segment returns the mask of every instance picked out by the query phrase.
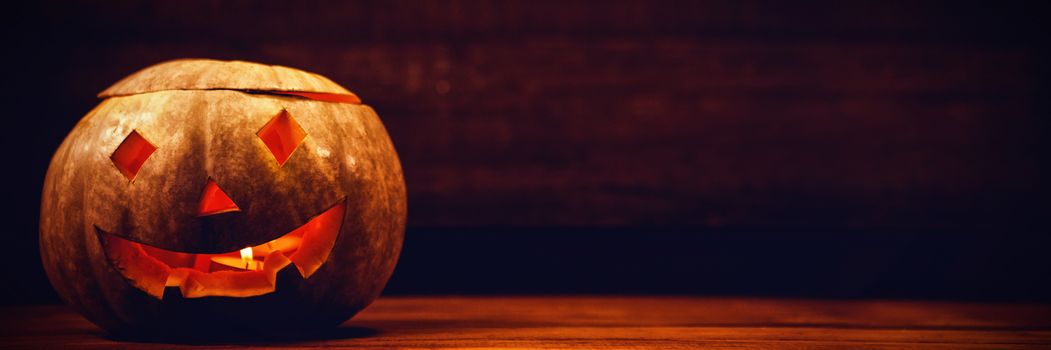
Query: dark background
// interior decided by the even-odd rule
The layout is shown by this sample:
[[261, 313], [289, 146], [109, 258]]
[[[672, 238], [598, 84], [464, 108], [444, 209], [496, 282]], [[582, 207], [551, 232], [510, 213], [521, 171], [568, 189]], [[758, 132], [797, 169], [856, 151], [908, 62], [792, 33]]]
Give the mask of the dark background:
[[1048, 32], [1040, 7], [1024, 3], [881, 1], [862, 2], [670, 1], [468, 1], [280, 2], [158, 1], [38, 2], [7, 11], [3, 113], [5, 229], [2, 303], [57, 302], [40, 266], [37, 245], [39, 193], [50, 156], [77, 120], [99, 102], [94, 95], [119, 79], [150, 64], [181, 57], [238, 59], [290, 66], [326, 75], [359, 95], [379, 112], [400, 154], [409, 191], [409, 225], [402, 257], [387, 294], [526, 293], [629, 293], [1027, 301], [1051, 301], [1047, 187], [1044, 183], [1049, 54], [1041, 42]]

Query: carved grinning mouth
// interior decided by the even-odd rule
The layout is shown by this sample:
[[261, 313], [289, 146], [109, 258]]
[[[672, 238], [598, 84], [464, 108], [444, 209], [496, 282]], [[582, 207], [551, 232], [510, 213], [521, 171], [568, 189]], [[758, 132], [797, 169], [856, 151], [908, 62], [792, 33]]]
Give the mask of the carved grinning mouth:
[[95, 227], [108, 262], [133, 286], [161, 300], [166, 287], [177, 287], [184, 298], [197, 298], [209, 296], [248, 297], [268, 294], [275, 290], [277, 273], [292, 263], [305, 280], [316, 272], [327, 259], [341, 230], [346, 203], [344, 199], [294, 230], [269, 242], [237, 251], [215, 254], [201, 254], [172, 251], [129, 240]]

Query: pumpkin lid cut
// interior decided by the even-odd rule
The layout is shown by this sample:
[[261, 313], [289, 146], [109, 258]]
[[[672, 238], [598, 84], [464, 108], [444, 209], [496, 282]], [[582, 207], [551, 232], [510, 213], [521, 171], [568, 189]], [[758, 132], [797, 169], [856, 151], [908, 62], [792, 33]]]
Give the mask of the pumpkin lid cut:
[[125, 78], [98, 94], [100, 98], [124, 96], [167, 90], [235, 90], [293, 96], [323, 101], [361, 104], [360, 99], [354, 94], [329, 79], [317, 74], [287, 67], [240, 61], [224, 61], [205, 59], [181, 59], [160, 63], [143, 69]]

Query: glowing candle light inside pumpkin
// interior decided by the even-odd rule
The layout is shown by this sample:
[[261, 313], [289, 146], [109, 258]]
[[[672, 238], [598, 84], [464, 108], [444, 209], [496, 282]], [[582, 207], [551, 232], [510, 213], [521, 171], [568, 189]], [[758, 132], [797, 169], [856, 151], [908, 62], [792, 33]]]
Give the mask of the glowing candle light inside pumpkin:
[[251, 247], [247, 247], [240, 250], [240, 255], [243, 262], [246, 270], [249, 270], [253, 262], [254, 262], [252, 249]]
[[239, 250], [240, 258], [232, 254], [234, 253], [225, 254], [221, 256], [213, 256], [208, 259], [212, 262], [227, 267], [252, 271], [253, 270], [261, 270], [263, 267], [263, 262], [261, 261], [254, 260], [253, 248], [248, 247], [243, 249]]

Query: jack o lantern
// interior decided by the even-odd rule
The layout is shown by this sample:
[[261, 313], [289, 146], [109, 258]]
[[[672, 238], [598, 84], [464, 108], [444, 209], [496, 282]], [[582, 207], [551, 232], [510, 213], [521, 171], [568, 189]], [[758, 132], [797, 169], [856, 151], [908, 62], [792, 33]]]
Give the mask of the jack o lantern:
[[276, 330], [337, 325], [376, 299], [393, 271], [402, 245], [406, 213], [405, 189], [400, 164], [392, 144], [376, 113], [350, 92], [322, 76], [290, 68], [235, 61], [179, 60], [151, 66], [126, 78], [99, 94], [103, 101], [78, 122], [54, 155], [47, 173], [42, 196], [40, 249], [48, 278], [61, 296], [90, 320], [114, 333], [175, 334], [189, 330], [224, 333], [248, 330]]

